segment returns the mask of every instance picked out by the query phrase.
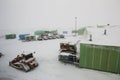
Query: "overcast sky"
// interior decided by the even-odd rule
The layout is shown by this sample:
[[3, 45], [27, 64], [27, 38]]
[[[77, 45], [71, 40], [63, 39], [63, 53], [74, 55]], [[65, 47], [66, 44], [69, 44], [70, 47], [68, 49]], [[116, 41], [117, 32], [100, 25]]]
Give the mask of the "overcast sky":
[[107, 24], [120, 25], [120, 0], [0, 0], [0, 29], [12, 29], [16, 30], [21, 29], [33, 29], [52, 28], [73, 28], [74, 30], [75, 22], [75, 17], [77, 17], [77, 26], [79, 27], [87, 25], [91, 25], [102, 24], [102, 25]]

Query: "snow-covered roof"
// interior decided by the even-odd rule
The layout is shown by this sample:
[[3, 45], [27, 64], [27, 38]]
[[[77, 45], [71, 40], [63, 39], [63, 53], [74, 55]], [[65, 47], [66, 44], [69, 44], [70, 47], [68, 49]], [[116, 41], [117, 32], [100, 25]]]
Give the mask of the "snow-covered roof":
[[[88, 33], [81, 42], [82, 43], [94, 44], [101, 45], [117, 46], [120, 46], [120, 36], [119, 38], [120, 30], [120, 26], [108, 26], [110, 27], [100, 28], [87, 28]], [[92, 41], [89, 41], [90, 37], [91, 34], [92, 36]], [[106, 31], [106, 36], [104, 33], [105, 29]]]

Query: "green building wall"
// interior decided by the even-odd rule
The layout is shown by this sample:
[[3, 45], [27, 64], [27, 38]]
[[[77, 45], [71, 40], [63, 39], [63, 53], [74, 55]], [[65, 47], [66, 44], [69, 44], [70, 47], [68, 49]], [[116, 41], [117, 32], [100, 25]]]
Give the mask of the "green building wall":
[[77, 33], [79, 34], [77, 35], [84, 35], [85, 31], [86, 31], [87, 34], [87, 29], [85, 27], [83, 28], [78, 29]]
[[120, 47], [109, 46], [105, 46], [90, 44], [85, 44], [81, 43], [80, 46], [80, 60], [79, 65], [80, 67], [92, 69], [104, 71], [116, 73], [119, 73], [120, 75]]

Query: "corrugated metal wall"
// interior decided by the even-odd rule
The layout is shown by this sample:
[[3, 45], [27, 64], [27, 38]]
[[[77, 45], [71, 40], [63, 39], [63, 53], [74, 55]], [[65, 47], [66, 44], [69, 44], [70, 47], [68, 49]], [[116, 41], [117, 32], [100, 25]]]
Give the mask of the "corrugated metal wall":
[[118, 73], [120, 74], [120, 47], [108, 46], [95, 45], [91, 44], [85, 44], [81, 43], [80, 46], [80, 67], [93, 69], [105, 71], [109, 72]]

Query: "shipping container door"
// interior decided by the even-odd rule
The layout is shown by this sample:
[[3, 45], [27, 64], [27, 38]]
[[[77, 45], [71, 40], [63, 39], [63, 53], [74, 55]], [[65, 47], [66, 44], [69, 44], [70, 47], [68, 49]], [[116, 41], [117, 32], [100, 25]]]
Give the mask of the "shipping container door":
[[93, 58], [94, 56], [93, 68], [96, 69], [100, 70], [100, 60], [101, 48], [96, 47], [95, 49], [94, 47], [94, 55]]
[[92, 68], [93, 55], [93, 47], [89, 45], [88, 47], [87, 45], [86, 54], [86, 67], [88, 68]]
[[80, 66], [81, 67], [85, 67], [86, 59], [85, 61], [86, 57], [86, 52], [85, 48], [86, 50], [85, 44], [80, 44], [80, 64], [79, 62]]
[[117, 62], [118, 58], [118, 54], [116, 50], [112, 49], [109, 49], [110, 51], [108, 59], [108, 63], [107, 68], [108, 71], [117, 73], [117, 69], [118, 65]]
[[102, 56], [101, 54], [102, 58], [101, 56], [100, 66], [101, 64], [100, 70], [107, 71], [108, 58], [109, 54], [109, 50], [107, 48], [103, 47], [102, 50]]
[[119, 75], [120, 73], [120, 51], [118, 54], [119, 58], [118, 59], [118, 70], [117, 68]]

